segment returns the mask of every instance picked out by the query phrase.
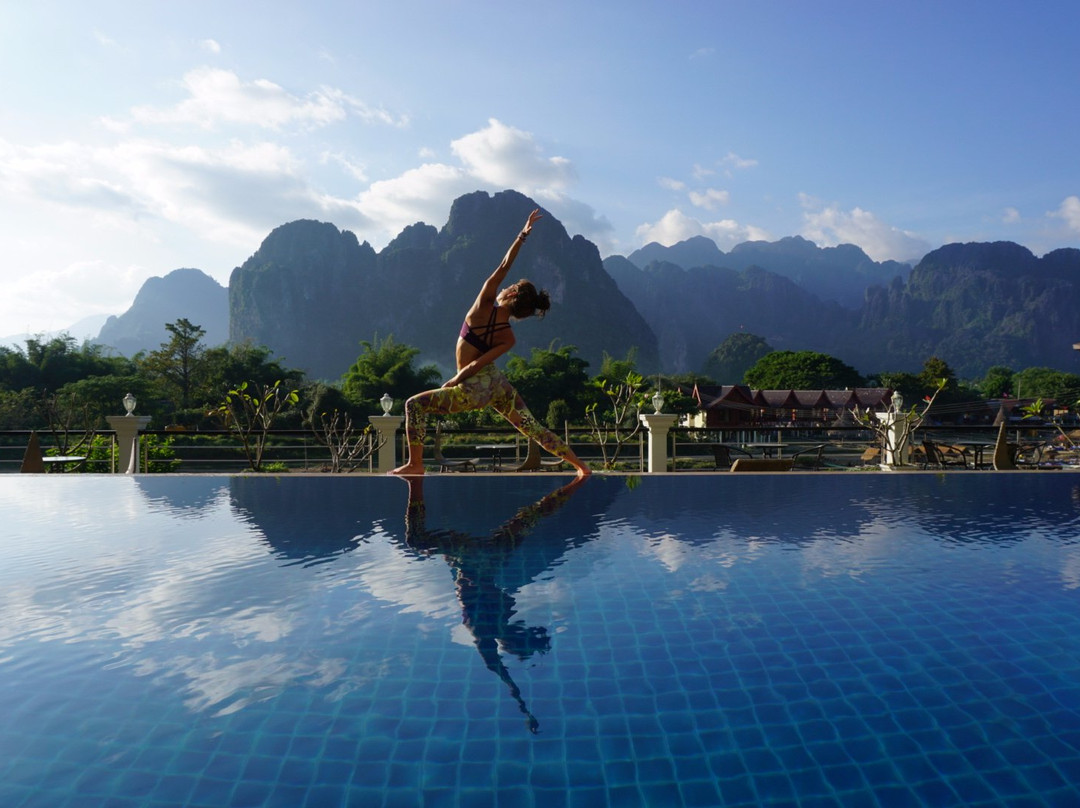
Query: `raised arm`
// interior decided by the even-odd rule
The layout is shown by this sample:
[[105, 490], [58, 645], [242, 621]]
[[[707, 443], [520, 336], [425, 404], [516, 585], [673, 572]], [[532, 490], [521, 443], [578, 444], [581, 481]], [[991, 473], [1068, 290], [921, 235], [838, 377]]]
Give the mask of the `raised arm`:
[[[486, 280], [466, 317], [466, 322], [476, 322], [477, 318], [485, 319], [496, 301], [500, 288], [521, 247], [531, 230], [534, 223], [542, 217], [540, 210], [535, 208], [529, 215], [524, 227], [514, 240], [500, 264]], [[444, 387], [454, 386], [472, 376], [483, 367], [493, 362], [513, 347], [516, 341], [511, 330], [506, 328], [496, 338], [490, 349], [458, 369], [457, 373], [444, 383]]]
[[541, 218], [542, 214], [539, 209], [535, 209], [529, 215], [524, 227], [511, 244], [502, 261], [485, 282], [477, 299], [477, 304], [481, 305], [493, 303], [501, 285], [505, 281], [507, 274], [531, 230], [534, 223]]

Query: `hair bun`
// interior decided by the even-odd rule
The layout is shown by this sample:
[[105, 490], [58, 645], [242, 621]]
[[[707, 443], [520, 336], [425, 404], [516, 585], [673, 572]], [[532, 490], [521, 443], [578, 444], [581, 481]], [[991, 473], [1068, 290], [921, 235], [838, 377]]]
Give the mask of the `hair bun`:
[[541, 318], [550, 308], [550, 298], [546, 289], [540, 289], [537, 294], [535, 308]]

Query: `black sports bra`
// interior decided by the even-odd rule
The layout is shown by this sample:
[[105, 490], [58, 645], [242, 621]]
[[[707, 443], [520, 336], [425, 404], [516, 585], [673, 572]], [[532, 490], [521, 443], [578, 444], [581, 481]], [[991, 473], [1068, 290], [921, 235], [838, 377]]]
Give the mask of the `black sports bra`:
[[498, 304], [494, 304], [487, 325], [475, 328], [469, 326], [467, 322], [463, 322], [459, 333], [459, 337], [482, 354], [492, 350], [491, 339], [499, 330], [511, 328], [510, 322], [500, 323], [496, 322]]

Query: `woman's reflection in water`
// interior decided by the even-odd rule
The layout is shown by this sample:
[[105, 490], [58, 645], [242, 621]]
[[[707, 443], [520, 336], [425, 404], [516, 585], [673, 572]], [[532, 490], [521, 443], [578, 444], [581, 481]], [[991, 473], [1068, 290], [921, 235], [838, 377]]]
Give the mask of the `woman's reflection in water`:
[[406, 540], [413, 549], [423, 552], [441, 554], [452, 568], [457, 596], [462, 609], [463, 623], [473, 636], [478, 650], [487, 668], [496, 674], [508, 687], [523, 714], [532, 733], [538, 732], [539, 723], [529, 710], [500, 655], [500, 647], [523, 661], [537, 652], [544, 654], [550, 649], [550, 638], [545, 627], [529, 627], [519, 620], [514, 620], [515, 602], [513, 595], [498, 585], [495, 575], [509, 552], [513, 551], [542, 518], [558, 510], [588, 478], [578, 477], [540, 500], [525, 507], [484, 538], [449, 530], [429, 531], [426, 526], [426, 512], [423, 492], [424, 476], [403, 477], [408, 484], [409, 494], [405, 520]]

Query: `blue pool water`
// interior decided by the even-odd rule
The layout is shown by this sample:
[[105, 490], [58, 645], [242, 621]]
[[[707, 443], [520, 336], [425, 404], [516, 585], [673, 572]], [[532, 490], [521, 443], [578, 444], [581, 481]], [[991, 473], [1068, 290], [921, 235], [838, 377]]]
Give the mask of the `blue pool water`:
[[1080, 476], [1066, 472], [971, 474], [694, 475], [592, 478], [576, 489], [557, 490], [567, 476], [432, 475], [412, 495], [403, 480], [365, 477], [0, 477], [0, 806], [20, 806], [627, 806], [1078, 805], [1080, 776]]

